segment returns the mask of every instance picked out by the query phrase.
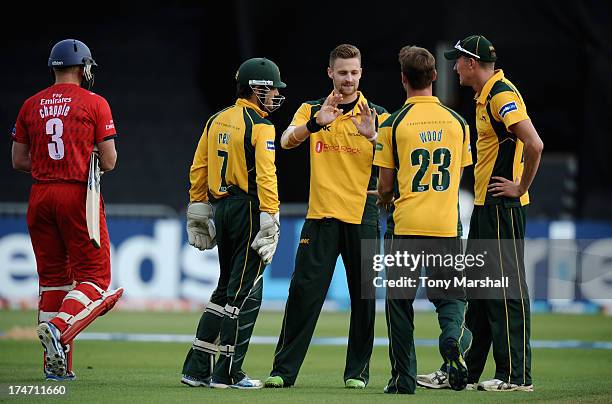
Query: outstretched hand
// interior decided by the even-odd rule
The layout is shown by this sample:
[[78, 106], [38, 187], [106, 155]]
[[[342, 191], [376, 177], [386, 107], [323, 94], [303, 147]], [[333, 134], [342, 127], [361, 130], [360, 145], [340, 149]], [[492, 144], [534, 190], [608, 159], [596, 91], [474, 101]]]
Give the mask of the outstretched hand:
[[359, 133], [371, 142], [376, 136], [376, 110], [368, 108], [367, 104], [365, 102], [358, 105], [359, 110], [359, 114], [361, 117], [360, 123], [355, 116], [350, 117]]
[[328, 125], [334, 121], [338, 117], [342, 114], [342, 110], [337, 107], [342, 100], [342, 95], [334, 92], [326, 98], [326, 99], [318, 113], [316, 119], [316, 123], [322, 126]]

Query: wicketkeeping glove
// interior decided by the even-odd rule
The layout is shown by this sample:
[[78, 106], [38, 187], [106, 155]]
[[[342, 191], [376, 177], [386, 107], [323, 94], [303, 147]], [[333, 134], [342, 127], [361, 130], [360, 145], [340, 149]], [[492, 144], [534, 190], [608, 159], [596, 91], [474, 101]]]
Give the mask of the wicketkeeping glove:
[[260, 256], [266, 265], [270, 263], [276, 250], [279, 239], [280, 229], [279, 216], [279, 212], [277, 212], [273, 215], [266, 212], [260, 212], [260, 229], [251, 245], [251, 246]]
[[211, 249], [215, 247], [216, 243], [216, 231], [213, 219], [213, 209], [211, 203], [194, 202], [189, 204], [187, 212], [187, 226], [188, 240], [189, 244], [201, 250]]

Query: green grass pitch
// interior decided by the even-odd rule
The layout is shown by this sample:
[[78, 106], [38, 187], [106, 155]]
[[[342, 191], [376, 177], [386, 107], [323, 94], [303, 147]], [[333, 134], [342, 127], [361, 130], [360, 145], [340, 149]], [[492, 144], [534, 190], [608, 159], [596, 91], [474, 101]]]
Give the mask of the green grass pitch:
[[[391, 396], [381, 393], [391, 373], [386, 347], [375, 347], [371, 363], [371, 380], [366, 390], [347, 390], [343, 388], [342, 376], [346, 347], [330, 346], [311, 346], [295, 387], [287, 389], [264, 389], [256, 391], [219, 390], [204, 388], [190, 388], [179, 383], [182, 362], [189, 347], [189, 343], [153, 343], [114, 341], [76, 341], [74, 362], [78, 380], [67, 384], [68, 392], [61, 402], [128, 402], [132, 403], [205, 402], [233, 402], [264, 403], [277, 402], [312, 403], [317, 402], [352, 403], [397, 402], [404, 399], [414, 403], [443, 402], [508, 402], [512, 401], [563, 402], [610, 402], [612, 398], [612, 350], [535, 348], [533, 352], [533, 372], [535, 392], [492, 393], [472, 391], [455, 392], [418, 389], [415, 396]], [[533, 340], [612, 341], [612, 317], [597, 315], [534, 314], [532, 320]], [[101, 318], [86, 331], [94, 332], [159, 333], [193, 334], [199, 317], [199, 313], [141, 313], [117, 311]], [[0, 388], [0, 400], [15, 400], [6, 396], [7, 384], [42, 384], [41, 355], [42, 349], [36, 340], [2, 338], [0, 342]], [[271, 367], [274, 345], [251, 345], [244, 367], [251, 377], [265, 379]], [[336, 337], [346, 336], [348, 325], [347, 313], [322, 313], [315, 336]], [[0, 331], [14, 330], [18, 327], [28, 327], [33, 330], [35, 312], [0, 311]], [[254, 334], [261, 336], [278, 336], [283, 313], [261, 312]], [[417, 312], [415, 338], [436, 339], [438, 331], [434, 314]], [[418, 372], [430, 372], [440, 365], [438, 350], [432, 347], [417, 347]], [[377, 316], [376, 337], [386, 337], [384, 317]], [[491, 357], [483, 377], [489, 378], [494, 374]], [[31, 402], [44, 397], [20, 397]]]

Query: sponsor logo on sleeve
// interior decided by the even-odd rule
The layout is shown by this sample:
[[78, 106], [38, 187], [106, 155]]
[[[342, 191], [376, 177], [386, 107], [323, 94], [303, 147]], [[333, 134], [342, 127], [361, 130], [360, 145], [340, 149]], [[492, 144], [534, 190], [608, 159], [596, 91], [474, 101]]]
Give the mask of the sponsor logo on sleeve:
[[14, 125], [11, 131], [11, 136], [12, 138], [16, 138], [16, 125]]
[[379, 143], [377, 143], [376, 146], [376, 151], [380, 151], [383, 150], [383, 144]]
[[110, 120], [109, 124], [105, 124], [106, 130], [110, 130], [115, 128], [114, 121], [112, 120]]
[[503, 118], [509, 113], [518, 109], [518, 108], [515, 101], [511, 101], [511, 102], [505, 104], [500, 108], [499, 113], [500, 117]]
[[272, 151], [276, 150], [275, 149], [275, 145], [273, 140], [267, 140], [266, 143], [266, 149]]

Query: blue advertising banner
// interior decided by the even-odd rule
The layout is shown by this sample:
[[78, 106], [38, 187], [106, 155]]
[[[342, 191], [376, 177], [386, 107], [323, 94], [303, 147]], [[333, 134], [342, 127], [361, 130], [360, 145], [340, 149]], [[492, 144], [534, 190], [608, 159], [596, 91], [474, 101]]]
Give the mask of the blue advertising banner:
[[[199, 304], [207, 302], [216, 285], [219, 272], [217, 249], [201, 252], [187, 244], [184, 220], [175, 219], [109, 217], [108, 224], [110, 234], [113, 278], [112, 287], [125, 287], [125, 297], [135, 301], [184, 300]], [[590, 302], [600, 305], [612, 305], [612, 223], [596, 222], [557, 222], [534, 220], [528, 222], [525, 260], [526, 278], [533, 296], [545, 296], [544, 303], [551, 301]], [[0, 299], [9, 300], [37, 299], [38, 291], [36, 265], [24, 216], [0, 216]], [[280, 241], [274, 260], [266, 269], [264, 277], [264, 302], [281, 307], [287, 296], [290, 279], [294, 268], [295, 255], [304, 218], [296, 216], [282, 216]], [[344, 309], [349, 307], [349, 298], [342, 261], [339, 257], [326, 304], [334, 308]], [[586, 265], [597, 270], [586, 273], [583, 269]]]

